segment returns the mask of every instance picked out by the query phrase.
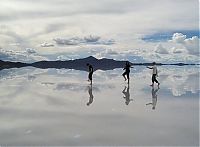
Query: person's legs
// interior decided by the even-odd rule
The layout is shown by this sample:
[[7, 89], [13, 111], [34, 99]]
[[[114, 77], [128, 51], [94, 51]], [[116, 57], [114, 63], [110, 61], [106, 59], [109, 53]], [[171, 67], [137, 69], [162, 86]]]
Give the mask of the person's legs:
[[125, 76], [127, 73], [125, 72], [121, 75], [124, 77], [125, 81], [127, 80]]
[[129, 72], [127, 72], [127, 76], [128, 82], [129, 84]]
[[160, 84], [157, 80], [155, 75], [155, 80], [154, 81], [158, 84], [158, 88]]
[[92, 80], [92, 76], [93, 72], [90, 72], [88, 76], [88, 78], [91, 82]]
[[152, 84], [149, 86], [154, 86], [155, 77], [154, 73], [152, 76]]
[[158, 82], [156, 78], [156, 74], [153, 74], [152, 77], [152, 85], [153, 87], [155, 81], [158, 85], [159, 88], [160, 83]]

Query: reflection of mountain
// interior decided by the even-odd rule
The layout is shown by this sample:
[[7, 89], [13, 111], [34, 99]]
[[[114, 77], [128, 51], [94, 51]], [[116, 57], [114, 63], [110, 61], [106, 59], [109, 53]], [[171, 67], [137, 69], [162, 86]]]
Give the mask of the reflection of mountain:
[[[14, 62], [5, 62], [0, 60], [0, 69], [8, 68], [12, 68], [17, 67], [17, 68], [27, 66], [31, 66], [39, 68], [58, 68], [56, 69], [64, 68], [80, 70], [87, 70], [86, 64], [89, 63], [93, 65], [95, 70], [99, 69], [104, 70], [109, 70], [117, 68], [120, 68], [124, 67], [126, 61], [118, 61], [111, 59], [104, 58], [102, 59], [97, 59], [91, 56], [86, 58], [80, 59], [71, 60], [61, 61], [41, 61], [29, 64], [28, 63]], [[141, 65], [145, 66], [147, 65], [151, 65], [151, 63], [135, 63], [132, 65]], [[181, 66], [183, 65], [187, 65], [189, 64], [179, 63], [177, 64], [169, 64], [172, 65], [177, 65]], [[165, 64], [157, 63], [159, 64], [157, 65], [167, 65]]]

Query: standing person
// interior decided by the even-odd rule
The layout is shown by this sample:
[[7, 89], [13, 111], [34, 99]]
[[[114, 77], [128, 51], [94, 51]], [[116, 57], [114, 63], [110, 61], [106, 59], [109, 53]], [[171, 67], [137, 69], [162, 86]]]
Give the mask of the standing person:
[[156, 82], [158, 85], [159, 88], [160, 83], [157, 81], [156, 76], [158, 76], [158, 74], [156, 64], [155, 62], [151, 63], [154, 65], [151, 67], [146, 66], [148, 67], [146, 68], [153, 69], [152, 74], [152, 83], [153, 84], [149, 85], [153, 87], [154, 86], [154, 82]]
[[[127, 61], [126, 60], [126, 64], [123, 70], [125, 70], [125, 72], [121, 75], [124, 77], [125, 81], [128, 79], [128, 84], [129, 82], [130, 67], [131, 68], [134, 68], [132, 67], [131, 67], [130, 63]], [[127, 79], [126, 77], [127, 75]], [[126, 75], [126, 76], [125, 77], [125, 75]]]
[[93, 66], [88, 63], [86, 64], [88, 67], [89, 72], [88, 77], [88, 81], [90, 81], [92, 86], [92, 81], [93, 70]]

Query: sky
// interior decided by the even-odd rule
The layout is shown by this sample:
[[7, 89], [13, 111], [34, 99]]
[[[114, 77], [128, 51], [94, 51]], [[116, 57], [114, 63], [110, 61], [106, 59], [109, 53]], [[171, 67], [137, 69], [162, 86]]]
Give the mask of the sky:
[[97, 58], [111, 58], [119, 60], [129, 60], [132, 62], [151, 62], [151, 61], [172, 63], [176, 62], [199, 63], [199, 1], [197, 0], [109, 0], [0, 0], [0, 60], [31, 62], [43, 60], [65, 60], [81, 58], [89, 56], [93, 56]]

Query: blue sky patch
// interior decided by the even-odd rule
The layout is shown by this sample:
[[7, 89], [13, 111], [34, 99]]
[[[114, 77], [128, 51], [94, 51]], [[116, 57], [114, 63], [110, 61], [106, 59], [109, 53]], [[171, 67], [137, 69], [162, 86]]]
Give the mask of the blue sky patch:
[[166, 41], [171, 39], [174, 33], [182, 33], [182, 34], [187, 36], [187, 38], [192, 38], [190, 37], [196, 36], [200, 37], [199, 32], [199, 30], [184, 30], [182, 31], [165, 32], [161, 32], [149, 35], [143, 37], [142, 40], [149, 42], [155, 42]]

